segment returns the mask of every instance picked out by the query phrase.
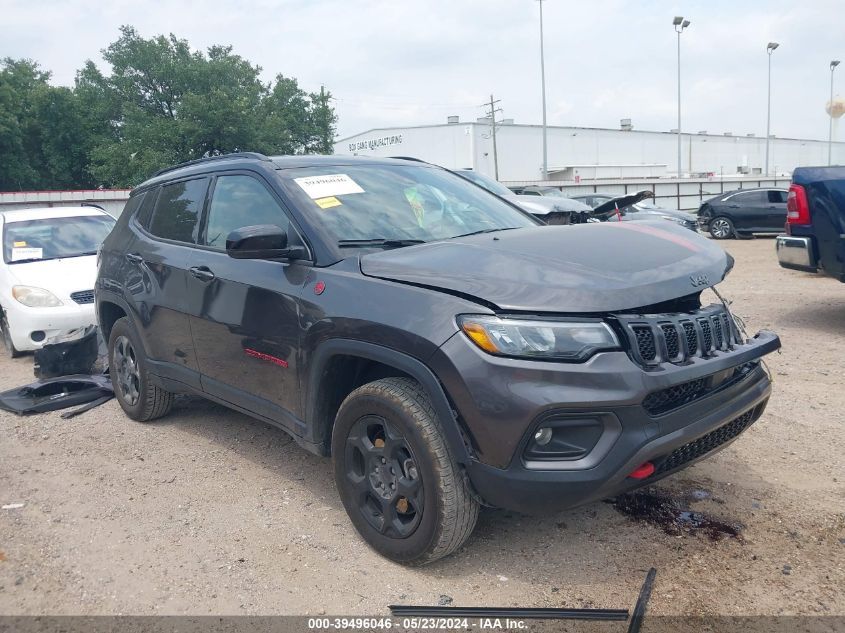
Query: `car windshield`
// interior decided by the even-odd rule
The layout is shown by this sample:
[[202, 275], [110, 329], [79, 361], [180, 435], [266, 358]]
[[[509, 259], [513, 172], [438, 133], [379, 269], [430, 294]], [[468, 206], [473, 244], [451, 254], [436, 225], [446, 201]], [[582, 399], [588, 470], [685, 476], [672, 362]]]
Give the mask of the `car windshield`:
[[500, 196], [508, 196], [513, 195], [513, 192], [497, 181], [471, 170], [459, 170], [458, 173], [468, 179], [491, 192]]
[[459, 176], [442, 169], [419, 165], [388, 165], [370, 164], [326, 166], [287, 169], [281, 172], [287, 189], [300, 203], [334, 238], [340, 247], [393, 247], [456, 237], [476, 233], [534, 226], [539, 223], [499, 198]]
[[115, 224], [114, 219], [106, 215], [38, 219], [8, 222], [4, 225], [3, 244], [3, 253], [4, 261], [9, 264], [73, 257], [96, 254], [98, 248]]

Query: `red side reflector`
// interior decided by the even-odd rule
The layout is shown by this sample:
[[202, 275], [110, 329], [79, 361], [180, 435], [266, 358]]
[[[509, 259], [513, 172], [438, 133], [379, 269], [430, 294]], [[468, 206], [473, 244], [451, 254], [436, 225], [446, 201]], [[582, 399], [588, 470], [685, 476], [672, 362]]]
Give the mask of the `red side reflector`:
[[645, 462], [633, 471], [628, 475], [629, 478], [640, 479], [644, 479], [652, 475], [655, 471], [655, 467], [653, 463], [649, 462]]

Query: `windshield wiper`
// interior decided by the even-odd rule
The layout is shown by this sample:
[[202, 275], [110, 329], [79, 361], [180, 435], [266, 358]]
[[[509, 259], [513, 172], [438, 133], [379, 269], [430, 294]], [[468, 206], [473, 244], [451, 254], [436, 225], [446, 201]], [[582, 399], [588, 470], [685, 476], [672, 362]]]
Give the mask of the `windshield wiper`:
[[402, 247], [425, 243], [425, 240], [417, 239], [397, 239], [371, 238], [373, 239], [349, 240], [338, 240], [338, 246], [345, 247], [369, 247], [374, 246], [397, 247]]
[[495, 232], [510, 230], [516, 229], [521, 227], [506, 227], [502, 228], [491, 228], [479, 230], [455, 236], [449, 239], [454, 239], [464, 237], [481, 234]]

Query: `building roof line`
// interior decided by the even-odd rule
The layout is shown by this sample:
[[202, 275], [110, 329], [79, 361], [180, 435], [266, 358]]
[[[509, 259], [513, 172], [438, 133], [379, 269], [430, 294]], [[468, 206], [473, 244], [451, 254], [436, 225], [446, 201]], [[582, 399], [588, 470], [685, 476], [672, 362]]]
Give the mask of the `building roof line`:
[[[461, 121], [457, 123], [442, 123], [419, 125], [372, 128], [365, 131], [334, 140], [334, 143], [342, 143], [366, 135], [379, 132], [429, 128], [442, 128], [466, 126], [478, 126], [489, 127], [489, 123], [474, 121]], [[549, 125], [548, 129], [576, 130], [625, 133], [626, 134], [663, 134], [677, 136], [677, 132], [668, 131], [636, 129], [630, 130], [624, 130], [620, 128], [607, 128], [597, 127]], [[723, 139], [727, 138], [765, 140], [765, 135], [759, 135], [750, 136], [742, 134], [732, 134], [728, 135], [715, 133], [702, 134], [682, 131], [681, 135], [685, 137], [716, 138]], [[827, 139], [819, 139], [773, 136], [771, 140], [798, 141], [802, 142], [827, 143]], [[513, 124], [502, 125], [500, 129], [515, 128], [543, 128], [538, 124]], [[833, 140], [834, 145], [845, 145], [845, 141]]]

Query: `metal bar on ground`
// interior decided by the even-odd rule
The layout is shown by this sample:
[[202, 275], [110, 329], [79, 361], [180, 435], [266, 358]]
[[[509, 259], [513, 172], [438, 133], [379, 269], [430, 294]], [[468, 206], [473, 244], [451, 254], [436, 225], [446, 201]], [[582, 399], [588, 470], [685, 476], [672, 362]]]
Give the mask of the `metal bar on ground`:
[[580, 609], [558, 608], [524, 608], [502, 607], [453, 607], [431, 606], [388, 605], [393, 616], [428, 617], [503, 617], [521, 619], [566, 619], [587, 620], [626, 621], [629, 616], [629, 609]]
[[628, 629], [628, 633], [639, 633], [646, 610], [648, 601], [650, 597], [656, 574], [656, 570], [653, 566], [647, 574], [646, 578], [642, 587], [636, 604], [631, 619]]

